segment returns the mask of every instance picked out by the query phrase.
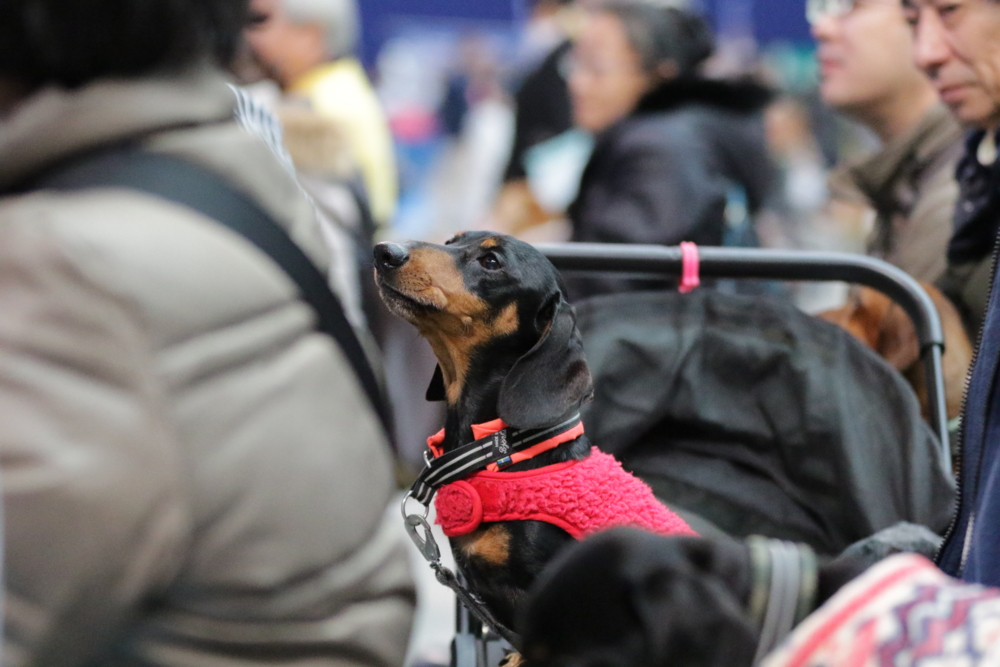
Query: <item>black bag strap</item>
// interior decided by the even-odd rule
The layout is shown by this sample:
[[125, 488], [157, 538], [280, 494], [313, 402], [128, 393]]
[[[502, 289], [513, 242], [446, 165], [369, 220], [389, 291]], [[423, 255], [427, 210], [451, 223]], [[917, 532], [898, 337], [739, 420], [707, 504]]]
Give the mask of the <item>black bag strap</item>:
[[212, 171], [178, 157], [127, 146], [89, 154], [48, 171], [32, 183], [30, 189], [75, 190], [96, 187], [122, 187], [150, 194], [191, 208], [240, 234], [273, 259], [298, 286], [301, 298], [311, 306], [317, 317], [317, 329], [333, 338], [340, 346], [379, 418], [387, 436], [391, 439], [393, 433], [387, 404], [360, 342], [325, 277], [281, 226], [254, 201]]

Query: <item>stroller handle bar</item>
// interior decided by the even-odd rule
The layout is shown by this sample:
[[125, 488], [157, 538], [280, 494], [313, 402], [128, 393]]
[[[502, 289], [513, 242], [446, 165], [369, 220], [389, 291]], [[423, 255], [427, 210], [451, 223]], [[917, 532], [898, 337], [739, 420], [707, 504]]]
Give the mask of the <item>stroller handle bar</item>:
[[[929, 296], [916, 280], [898, 268], [878, 259], [853, 253], [699, 246], [700, 274], [705, 277], [805, 281], [838, 281], [861, 284], [881, 291], [902, 306], [915, 325], [927, 381], [929, 422], [939, 440], [941, 465], [950, 475], [951, 463], [942, 363], [944, 336], [938, 312]], [[589, 243], [540, 243], [535, 245], [560, 271], [583, 271], [640, 273], [679, 277], [682, 272], [682, 252], [678, 246]]]

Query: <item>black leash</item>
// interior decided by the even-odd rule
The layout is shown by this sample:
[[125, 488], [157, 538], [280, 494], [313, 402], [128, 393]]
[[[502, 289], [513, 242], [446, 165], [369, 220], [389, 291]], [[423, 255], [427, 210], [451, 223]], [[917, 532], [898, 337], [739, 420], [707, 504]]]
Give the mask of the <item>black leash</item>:
[[119, 187], [138, 191], [189, 207], [243, 236], [275, 261], [297, 285], [301, 298], [311, 306], [317, 318], [317, 329], [333, 338], [338, 343], [381, 422], [387, 437], [391, 440], [393, 434], [388, 406], [360, 342], [323, 274], [291, 239], [286, 231], [253, 200], [212, 171], [178, 157], [143, 150], [131, 143], [97, 150], [53, 167], [17, 191], [23, 192], [39, 189], [75, 190], [99, 187]]
[[454, 573], [440, 561], [441, 554], [427, 521], [427, 507], [422, 515], [406, 513], [406, 501], [410, 498], [409, 493], [403, 501], [402, 508], [407, 532], [434, 572], [438, 582], [453, 591], [459, 601], [485, 626], [508, 642], [517, 650], [520, 646], [520, 636], [497, 620], [478, 596], [465, 586]]

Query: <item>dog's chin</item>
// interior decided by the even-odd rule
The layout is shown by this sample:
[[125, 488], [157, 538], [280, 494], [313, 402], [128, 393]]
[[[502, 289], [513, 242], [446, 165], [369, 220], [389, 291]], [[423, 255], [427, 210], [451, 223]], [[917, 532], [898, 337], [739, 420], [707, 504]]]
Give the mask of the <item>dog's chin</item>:
[[381, 280], [377, 281], [382, 301], [391, 313], [413, 324], [417, 324], [429, 314], [438, 310], [435, 306], [419, 300], [400, 291], [387, 284]]

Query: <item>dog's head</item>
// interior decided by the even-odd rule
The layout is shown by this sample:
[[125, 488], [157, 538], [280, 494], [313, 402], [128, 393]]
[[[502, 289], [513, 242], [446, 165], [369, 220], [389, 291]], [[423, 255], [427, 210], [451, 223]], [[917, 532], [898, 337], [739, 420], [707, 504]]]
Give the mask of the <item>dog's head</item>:
[[431, 345], [440, 364], [426, 396], [431, 400], [447, 400], [450, 407], [466, 401], [492, 409], [511, 427], [531, 428], [552, 423], [592, 396], [592, 383], [572, 307], [565, 299], [565, 289], [557, 271], [545, 257], [532, 246], [508, 236], [484, 232], [470, 232], [456, 236], [443, 245], [418, 242], [378, 244], [375, 248], [375, 276], [384, 302], [393, 313], [414, 324]]
[[663, 537], [628, 528], [608, 530], [568, 549], [549, 565], [531, 589], [526, 615], [522, 619], [523, 654], [532, 667], [609, 667], [621, 665], [672, 666], [751, 665], [758, 637], [743, 611], [752, 577], [749, 550], [741, 541]]
[[[927, 393], [925, 376], [920, 365], [920, 347], [914, 324], [902, 307], [882, 292], [866, 287], [860, 287], [851, 291], [848, 302], [843, 307], [817, 314], [821, 318], [840, 326], [873, 350], [904, 375], [913, 387], [920, 401], [923, 412], [927, 414]], [[943, 358], [943, 366], [948, 417], [953, 419], [960, 413], [965, 384], [965, 377], [971, 364], [973, 347], [965, 331], [959, 312], [947, 297], [931, 284], [921, 283], [940, 315], [946, 345]]]

